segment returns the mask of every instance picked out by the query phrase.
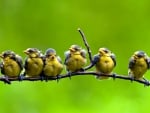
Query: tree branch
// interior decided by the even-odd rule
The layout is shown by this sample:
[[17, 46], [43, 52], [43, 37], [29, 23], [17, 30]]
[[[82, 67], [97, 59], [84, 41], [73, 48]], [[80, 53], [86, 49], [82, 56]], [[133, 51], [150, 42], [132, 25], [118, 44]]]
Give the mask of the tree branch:
[[84, 43], [87, 49], [89, 55], [89, 59], [92, 64], [92, 56], [91, 52], [90, 47], [83, 32], [79, 27], [78, 29], [79, 33], [80, 33]]
[[[91, 76], [89, 75], [98, 77], [102, 76], [109, 77], [114, 79], [118, 78], [116, 79], [121, 79], [125, 80], [134, 81], [140, 83], [145, 85], [143, 86], [150, 86], [150, 82], [148, 80], [142, 79], [139, 80], [131, 78], [131, 77], [124, 75], [115, 74], [111, 74], [107, 75], [108, 74], [99, 73], [92, 71], [87, 71], [89, 69], [93, 67], [95, 65], [92, 65], [92, 56], [90, 48], [88, 44], [85, 36], [83, 32], [79, 27], [78, 30], [82, 37], [84, 43], [87, 49], [89, 57], [90, 63], [91, 64], [83, 69], [86, 71], [79, 72], [68, 73], [57, 76], [51, 77], [52, 76], [46, 77], [46, 80], [45, 81], [57, 80], [57, 81], [64, 78], [69, 78], [73, 76]], [[19, 77], [7, 77], [4, 75], [0, 77], [0, 81], [4, 81], [2, 82], [10, 84], [12, 80], [13, 81], [19, 81], [21, 82], [22, 81], [41, 81], [41, 77], [39, 76], [31, 77], [25, 76], [22, 80], [20, 81], [20, 80]]]
[[[59, 75], [59, 77], [50, 77], [52, 76], [47, 77], [46, 81], [57, 80], [57, 81], [61, 79], [68, 78], [71, 76], [71, 77], [76, 76], [94, 76], [98, 77], [103, 76], [109, 77], [114, 79], [118, 78], [119, 79], [128, 80], [133, 82], [134, 81], [140, 83], [145, 85], [143, 86], [149, 86], [150, 84], [150, 82], [146, 80], [142, 79], [143, 80], [137, 80], [125, 75], [111, 74], [107, 75], [102, 73], [98, 73], [91, 71], [87, 71], [83, 72], [76, 72], [68, 74]], [[21, 81], [41, 81], [40, 75], [38, 78], [38, 76], [36, 77], [26, 77]], [[11, 81], [19, 81], [18, 77], [9, 77], [8, 80]], [[6, 81], [4, 76], [2, 76], [1, 78], [0, 76], [0, 81], [6, 82], [4, 81]]]

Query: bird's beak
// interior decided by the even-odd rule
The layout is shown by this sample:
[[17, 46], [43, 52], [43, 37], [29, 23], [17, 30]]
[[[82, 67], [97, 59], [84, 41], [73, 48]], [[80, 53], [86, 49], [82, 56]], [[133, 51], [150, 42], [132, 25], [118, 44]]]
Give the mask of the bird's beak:
[[100, 50], [99, 51], [100, 54], [104, 54], [104, 51]]
[[22, 51], [26, 54], [28, 54], [30, 53], [26, 50]]
[[137, 55], [133, 55], [134, 58], [137, 59], [138, 59]]
[[54, 59], [55, 57], [55, 55], [51, 55], [51, 58]]
[[72, 52], [76, 51], [72, 48], [70, 48], [68, 49]]

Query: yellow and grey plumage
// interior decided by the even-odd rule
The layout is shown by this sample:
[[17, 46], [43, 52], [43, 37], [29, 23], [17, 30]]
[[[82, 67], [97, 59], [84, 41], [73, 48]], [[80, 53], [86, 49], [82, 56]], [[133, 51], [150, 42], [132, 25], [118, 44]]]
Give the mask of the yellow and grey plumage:
[[74, 72], [82, 70], [84, 66], [86, 63], [86, 52], [83, 48], [82, 50], [78, 45], [72, 45], [69, 49], [69, 51], [65, 52], [65, 58], [66, 56], [65, 61], [66, 68], [68, 72]]
[[44, 62], [43, 64], [43, 59], [41, 51], [40, 51], [36, 48], [29, 48], [27, 49], [23, 52], [29, 56], [26, 58], [24, 68], [25, 66], [25, 74], [28, 76], [32, 77], [37, 76], [41, 76], [42, 70], [43, 70]]
[[150, 59], [144, 51], [136, 51], [132, 56], [130, 59], [128, 68], [129, 68], [128, 72], [129, 76], [135, 79], [143, 79], [144, 75], [149, 68], [150, 68]]
[[[111, 74], [112, 72], [112, 71], [116, 65], [116, 59], [114, 53], [112, 53], [109, 49], [105, 48], [99, 48], [99, 50], [98, 54], [95, 55], [93, 61], [92, 62], [94, 66], [95, 64], [96, 70], [97, 72], [105, 74]], [[101, 77], [97, 77], [100, 79], [109, 78], [107, 77], [103, 77], [105, 76]]]
[[11, 78], [14, 77], [19, 77], [20, 74], [23, 68], [23, 62], [21, 56], [18, 55], [13, 52], [14, 51], [6, 50], [8, 51], [4, 51], [0, 56], [2, 59], [1, 66], [0, 64], [1, 69], [1, 73], [4, 74], [4, 75], [7, 79], [8, 82], [8, 78], [11, 77]]
[[54, 49], [50, 48], [48, 49], [47, 49], [45, 54], [44, 63], [43, 74], [46, 76], [60, 76], [58, 75], [62, 72], [63, 68], [62, 62], [60, 57], [56, 55], [56, 51]]

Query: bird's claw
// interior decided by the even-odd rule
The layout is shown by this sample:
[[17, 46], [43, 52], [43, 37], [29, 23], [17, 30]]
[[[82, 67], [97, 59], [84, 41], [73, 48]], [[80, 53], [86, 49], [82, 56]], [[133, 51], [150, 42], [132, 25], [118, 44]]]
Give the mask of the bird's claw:
[[100, 79], [102, 74], [104, 73], [100, 72], [97, 72], [96, 79]]
[[135, 79], [135, 78], [131, 76], [130, 79], [132, 83]]
[[143, 78], [143, 79], [145, 82], [144, 86], [149, 86], [150, 84], [150, 83], [147, 79]]
[[8, 84], [12, 84], [11, 83], [9, 79], [8, 76], [4, 76], [4, 83]]
[[47, 82], [48, 82], [49, 77], [47, 76], [43, 76], [43, 79], [42, 77], [41, 81], [44, 80]]
[[58, 78], [56, 78], [57, 82], [58, 83], [61, 77], [62, 76], [57, 75], [56, 77]]
[[43, 80], [48, 81], [47, 77], [42, 75], [40, 75], [40, 80], [43, 81]]
[[68, 72], [67, 74], [70, 80], [71, 80], [71, 76], [72, 72]]
[[116, 78], [116, 73], [114, 73], [112, 75], [114, 81]]
[[25, 79], [25, 74], [21, 74], [18, 78], [19, 81], [23, 81], [24, 77]]

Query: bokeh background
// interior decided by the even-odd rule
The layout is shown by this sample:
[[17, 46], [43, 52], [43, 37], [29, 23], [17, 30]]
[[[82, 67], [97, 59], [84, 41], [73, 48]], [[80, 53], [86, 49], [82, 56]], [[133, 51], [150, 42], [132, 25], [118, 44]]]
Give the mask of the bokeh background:
[[[86, 49], [80, 35], [77, 30], [79, 26], [85, 33], [93, 55], [97, 53], [99, 47], [107, 47], [115, 53], [117, 57], [117, 65], [114, 71], [115, 73], [127, 75], [128, 62], [130, 57], [134, 51], [141, 50], [145, 51], [150, 56], [150, 49], [149, 45], [150, 39], [150, 0], [93, 0], [91, 1], [85, 0], [15, 0], [0, 0], [0, 52], [7, 50], [13, 50], [24, 58], [25, 58], [25, 54], [23, 52], [26, 48], [33, 47], [39, 48], [44, 53], [47, 48], [54, 48], [64, 61], [64, 52], [73, 44], [77, 44]], [[150, 87], [145, 87], [141, 84], [124, 80], [116, 79], [114, 82], [112, 79], [100, 81], [95, 79], [93, 76], [77, 76], [69, 80], [68, 78], [60, 80], [59, 84], [55, 81], [43, 82], [14, 82], [10, 85], [5, 84], [1, 81], [0, 86], [0, 112], [3, 113], [101, 113], [146, 113], [150, 111], [149, 107], [150, 97]], [[146, 72], [145, 76], [150, 80], [150, 72]], [[66, 73], [65, 69], [62, 73]]]

